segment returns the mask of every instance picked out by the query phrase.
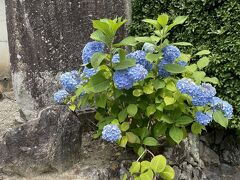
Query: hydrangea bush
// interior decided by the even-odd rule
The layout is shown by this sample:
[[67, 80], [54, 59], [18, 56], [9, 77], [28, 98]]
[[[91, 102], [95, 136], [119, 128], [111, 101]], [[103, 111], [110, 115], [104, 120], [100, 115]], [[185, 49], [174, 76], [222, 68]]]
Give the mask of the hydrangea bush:
[[[217, 97], [214, 85], [218, 85], [218, 79], [214, 77], [207, 77], [203, 69], [210, 63], [209, 56], [210, 52], [206, 50], [201, 51], [194, 55], [186, 54], [180, 51], [179, 47], [184, 46], [192, 46], [192, 44], [185, 42], [169, 42], [167, 38], [171, 30], [177, 25], [184, 23], [186, 16], [179, 16], [170, 23], [168, 15], [162, 13], [156, 20], [150, 19], [142, 20], [155, 28], [151, 37], [127, 37], [119, 42], [115, 42], [115, 36], [117, 31], [126, 21], [119, 18], [113, 20], [109, 19], [93, 20], [93, 26], [96, 30], [91, 34], [92, 42], [87, 43], [82, 52], [82, 71], [73, 71], [64, 73], [60, 78], [63, 89], [55, 93], [54, 98], [55, 102], [61, 104], [67, 104], [72, 111], [87, 106], [95, 107], [97, 124], [98, 129], [94, 137], [96, 138], [100, 137], [110, 143], [115, 143], [124, 148], [127, 147], [133, 149], [139, 157], [132, 165], [130, 169], [130, 173], [125, 175], [124, 179], [131, 178], [144, 180], [153, 179], [158, 176], [164, 179], [174, 179], [174, 171], [172, 167], [167, 165], [167, 161], [164, 156], [152, 153], [153, 148], [155, 153], [158, 146], [159, 148], [159, 138], [165, 137], [166, 140], [179, 144], [190, 133], [197, 135], [207, 128], [204, 128], [211, 123], [216, 123], [227, 128], [229, 119], [231, 119], [233, 112], [232, 106], [227, 102]], [[153, 157], [150, 161], [144, 160], [145, 154], [149, 154]], [[141, 50], [135, 50], [139, 45], [143, 46]], [[130, 52], [125, 49], [131, 49]]]

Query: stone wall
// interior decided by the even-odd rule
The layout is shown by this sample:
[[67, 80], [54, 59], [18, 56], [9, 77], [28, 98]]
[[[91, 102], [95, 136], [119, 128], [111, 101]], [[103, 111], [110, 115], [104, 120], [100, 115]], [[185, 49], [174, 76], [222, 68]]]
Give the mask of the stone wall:
[[[6, 9], [10, 51], [10, 57], [13, 81], [14, 89], [17, 101], [27, 118], [30, 119], [36, 116], [38, 110], [53, 103], [53, 94], [58, 87], [58, 77], [61, 72], [79, 68], [81, 62], [80, 58], [81, 54], [81, 50], [86, 42], [89, 41], [89, 36], [92, 31], [91, 20], [100, 18], [121, 16], [126, 17], [129, 2], [125, 0], [58, 0], [54, 1], [50, 0], [6, 0]], [[121, 37], [124, 33], [123, 28], [120, 33]]]
[[7, 34], [6, 17], [5, 8], [5, 4], [4, 0], [0, 0], [0, 92], [9, 91], [11, 88], [11, 84], [10, 67], [9, 54], [8, 41]]

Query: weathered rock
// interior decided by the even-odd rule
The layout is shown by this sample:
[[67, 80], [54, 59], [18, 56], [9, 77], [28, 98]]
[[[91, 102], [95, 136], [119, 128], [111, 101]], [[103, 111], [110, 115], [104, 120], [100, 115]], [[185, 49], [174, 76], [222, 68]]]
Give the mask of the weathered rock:
[[[92, 31], [92, 24], [91, 20], [101, 18], [114, 18], [117, 16], [128, 16], [127, 10], [129, 10], [128, 5], [131, 2], [127, 0], [110, 0], [106, 1], [92, 0], [60, 0], [56, 1], [48, 0], [40, 0], [36, 1], [28, 0], [6, 0], [7, 27], [8, 26], [10, 57], [14, 89], [17, 101], [28, 119], [34, 118], [37, 114], [38, 110], [53, 103], [53, 94], [59, 87], [58, 82], [59, 72], [67, 71], [79, 68], [81, 63], [80, 58], [82, 49], [85, 43], [89, 41], [89, 36]], [[125, 32], [123, 28], [118, 35], [123, 36]]]
[[199, 148], [200, 152], [200, 157], [204, 162], [205, 165], [220, 165], [220, 162], [218, 154], [211, 149], [207, 146], [205, 146], [201, 141], [200, 144]]
[[0, 143], [0, 172], [18, 174], [25, 176], [36, 173], [42, 173], [52, 171], [62, 171], [70, 167], [80, 159], [80, 150], [82, 139], [82, 126], [78, 118], [72, 113], [67, 110], [65, 106], [52, 106], [54, 107], [49, 107], [40, 112], [39, 117], [26, 123], [7, 132]]

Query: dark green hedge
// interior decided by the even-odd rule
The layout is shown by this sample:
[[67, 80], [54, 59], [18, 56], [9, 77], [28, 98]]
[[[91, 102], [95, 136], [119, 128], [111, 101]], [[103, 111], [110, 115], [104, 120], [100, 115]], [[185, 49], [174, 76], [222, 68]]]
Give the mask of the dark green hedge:
[[188, 15], [189, 17], [187, 21], [184, 25], [176, 27], [171, 36], [170, 39], [175, 41], [185, 41], [190, 42], [199, 49], [193, 49], [193, 51], [204, 49], [208, 49], [211, 50], [213, 55], [211, 60], [211, 64], [208, 70], [208, 76], [216, 76], [222, 82], [217, 88], [219, 96], [228, 101], [234, 106], [234, 118], [232, 121], [232, 127], [240, 127], [240, 50], [240, 0], [132, 0], [133, 12], [132, 24], [130, 26], [130, 34], [144, 35], [148, 34], [149, 30], [147, 25], [141, 22], [142, 19], [149, 18], [154, 18], [159, 14], [166, 13], [174, 18], [178, 15]]

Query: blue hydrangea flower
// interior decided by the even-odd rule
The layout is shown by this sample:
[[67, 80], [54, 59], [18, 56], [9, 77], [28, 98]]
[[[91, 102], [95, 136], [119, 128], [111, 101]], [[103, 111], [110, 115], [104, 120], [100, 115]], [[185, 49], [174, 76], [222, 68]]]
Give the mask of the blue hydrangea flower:
[[143, 48], [144, 51], [149, 53], [153, 53], [155, 50], [155, 45], [154, 45], [150, 43], [144, 43]]
[[176, 58], [178, 58], [181, 54], [180, 50], [175, 46], [171, 45], [167, 45], [169, 46], [164, 47], [162, 51], [163, 52], [163, 56], [166, 61], [170, 63], [173, 63], [174, 62]]
[[112, 58], [112, 63], [119, 63], [120, 62], [120, 58], [119, 54], [115, 54]]
[[200, 87], [199, 85], [197, 89], [195, 92], [195, 94], [193, 94], [192, 103], [193, 105], [198, 106], [204, 106], [208, 104], [211, 104], [213, 100], [213, 98], [216, 94], [216, 89], [210, 84], [206, 83], [202, 83]]
[[81, 75], [81, 77], [89, 79], [90, 78], [97, 73], [95, 69], [94, 68], [90, 68], [84, 67], [83, 71]]
[[60, 77], [60, 82], [62, 86], [63, 86], [65, 90], [71, 93], [72, 92], [74, 92], [79, 84], [77, 80], [75, 79], [74, 78], [72, 74], [70, 73], [72, 72], [67, 72], [63, 74]]
[[121, 132], [118, 126], [114, 124], [111, 124], [104, 126], [102, 133], [102, 138], [105, 140], [109, 142], [113, 142], [112, 143], [117, 141], [117, 140], [121, 139], [122, 135], [121, 136]]
[[136, 64], [141, 64], [146, 69], [149, 71], [153, 70], [152, 69], [152, 65], [153, 67], [152, 63], [148, 62], [150, 61], [147, 61], [145, 57], [146, 57], [146, 52], [141, 50], [136, 50], [138, 51], [135, 51], [131, 53], [130, 52], [127, 56], [128, 58], [132, 58], [136, 60]]
[[211, 84], [207, 83], [202, 83], [201, 86], [206, 94], [208, 95], [206, 96], [213, 97], [216, 95], [216, 91], [215, 86], [214, 88]]
[[138, 64], [136, 66], [128, 68], [128, 74], [131, 80], [132, 78], [134, 82], [142, 80], [146, 78], [148, 74], [148, 72], [142, 65]]
[[118, 89], [128, 89], [132, 88], [134, 81], [133, 83], [133, 79], [129, 78], [128, 69], [126, 70], [121, 70], [115, 71], [113, 75], [113, 79], [114, 83]]
[[69, 94], [66, 90], [61, 90], [57, 91], [54, 95], [54, 99], [55, 103], [62, 104]]
[[179, 60], [177, 64], [181, 65], [182, 66], [186, 66], [187, 64], [187, 62], [180, 60], [180, 62]]
[[158, 75], [163, 77], [167, 77], [171, 75], [171, 73], [166, 70], [165, 70], [164, 66], [168, 64], [169, 64], [165, 59], [161, 59], [163, 60], [159, 63], [158, 68]]
[[223, 101], [222, 99], [217, 97], [213, 97], [211, 105], [213, 109], [213, 111], [218, 110], [224, 111], [223, 112], [225, 117], [228, 117], [226, 118], [231, 119], [233, 115], [233, 109], [232, 105], [227, 102], [228, 101]]
[[81, 82], [81, 78], [79, 72], [77, 70], [73, 70], [70, 72], [73, 77], [77, 82], [79, 85]]
[[208, 113], [204, 114], [203, 112], [199, 111], [197, 111], [195, 116], [195, 120], [200, 124], [205, 126], [209, 124], [212, 120], [212, 117], [210, 113]]
[[82, 54], [83, 65], [84, 64], [85, 64], [89, 63], [94, 53], [99, 52], [104, 52], [105, 45], [103, 44], [105, 43], [94, 41], [92, 42], [88, 42], [83, 49]]
[[183, 94], [188, 94], [189, 96], [193, 96], [197, 93], [195, 92], [198, 91], [198, 88], [196, 84], [190, 79], [186, 78], [183, 78], [179, 80], [178, 81], [176, 85], [177, 89]]

